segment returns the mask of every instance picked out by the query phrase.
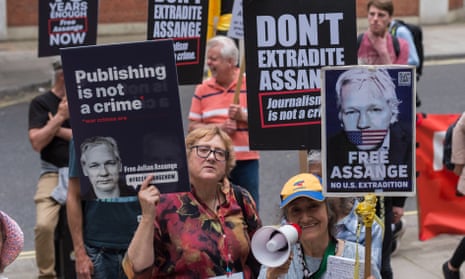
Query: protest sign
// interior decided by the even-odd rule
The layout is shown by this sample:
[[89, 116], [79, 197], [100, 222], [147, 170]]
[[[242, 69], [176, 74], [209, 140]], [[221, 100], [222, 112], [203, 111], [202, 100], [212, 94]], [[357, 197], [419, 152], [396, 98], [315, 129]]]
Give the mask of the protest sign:
[[[362, 268], [365, 264], [365, 260], [359, 260], [357, 261], [354, 259], [337, 256], [330, 255], [327, 259], [327, 264], [326, 279], [351, 279], [358, 278], [362, 279], [366, 278], [364, 275], [364, 269]], [[358, 276], [355, 276], [356, 270], [358, 270]]]
[[242, 4], [242, 0], [234, 0], [232, 11], [232, 16], [230, 26], [227, 33], [228, 37], [229, 37], [237, 39], [242, 39], [244, 38], [243, 23], [243, 15]]
[[322, 124], [322, 135], [323, 181], [325, 194], [336, 196], [346, 195], [353, 196], [362, 196], [367, 193], [374, 193], [381, 196], [411, 196], [415, 194], [415, 105], [414, 98], [415, 86], [414, 69], [410, 66], [344, 66], [342, 67], [323, 67], [322, 72], [322, 101], [323, 105]]
[[68, 47], [86, 45], [96, 45], [97, 29], [98, 0], [80, 0], [76, 1], [70, 0], [39, 0], [39, 20], [38, 29], [39, 38], [38, 57], [52, 56], [60, 54], [59, 49], [64, 47]]
[[356, 64], [356, 28], [355, 1], [320, 0], [316, 1], [289, 1], [273, 0], [261, 1], [243, 0], [246, 59], [250, 145], [252, 149], [320, 149], [321, 141], [321, 125], [320, 68], [324, 66], [347, 65]]
[[207, 30], [208, 14], [208, 0], [177, 1], [161, 0], [148, 0], [148, 19], [147, 40], [168, 39], [173, 39], [174, 45], [174, 52], [180, 85], [201, 83], [204, 72], [205, 46]]
[[[83, 47], [67, 48], [61, 50], [71, 122], [77, 158], [81, 158], [82, 153], [86, 151], [85, 142], [90, 146], [95, 146], [95, 137], [111, 138], [114, 154], [119, 153], [118, 158], [110, 162], [114, 165], [119, 165], [119, 172], [125, 187], [136, 191], [148, 174], [155, 174], [153, 182], [162, 193], [189, 191], [189, 186], [183, 130], [176, 71], [174, 60], [173, 44], [171, 40], [159, 40], [142, 42]], [[92, 187], [90, 171], [87, 175], [82, 161], [83, 171], [81, 181], [81, 193], [91, 192]], [[163, 53], [166, 55], [152, 55], [155, 53]]]

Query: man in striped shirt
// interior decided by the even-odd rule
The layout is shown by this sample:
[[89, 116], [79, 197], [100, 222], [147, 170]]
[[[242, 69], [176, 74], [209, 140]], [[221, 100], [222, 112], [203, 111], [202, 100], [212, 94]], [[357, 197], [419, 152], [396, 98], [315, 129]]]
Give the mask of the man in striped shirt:
[[233, 40], [224, 36], [215, 36], [207, 42], [207, 64], [212, 75], [197, 86], [192, 101], [189, 116], [189, 131], [205, 125], [213, 124], [218, 126], [230, 135], [232, 139], [234, 146], [236, 161], [236, 165], [231, 173], [230, 178], [233, 183], [244, 187], [251, 193], [258, 208], [259, 200], [259, 152], [250, 150], [249, 145], [246, 81], [244, 76], [241, 83], [239, 96], [235, 99], [235, 90], [239, 79], [240, 71], [238, 67], [239, 53], [237, 46]]

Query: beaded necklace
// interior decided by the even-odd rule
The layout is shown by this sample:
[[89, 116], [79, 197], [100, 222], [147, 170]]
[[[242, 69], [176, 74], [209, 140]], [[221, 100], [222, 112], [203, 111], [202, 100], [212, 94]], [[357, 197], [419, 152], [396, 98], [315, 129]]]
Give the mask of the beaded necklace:
[[337, 242], [338, 241], [333, 238], [332, 238], [329, 243], [326, 249], [325, 250], [323, 258], [317, 271], [313, 273], [309, 270], [306, 263], [302, 245], [301, 244], [297, 245], [297, 250], [302, 263], [303, 277], [305, 279], [319, 279], [326, 272], [327, 266], [327, 258], [331, 255], [335, 255], [337, 250]]

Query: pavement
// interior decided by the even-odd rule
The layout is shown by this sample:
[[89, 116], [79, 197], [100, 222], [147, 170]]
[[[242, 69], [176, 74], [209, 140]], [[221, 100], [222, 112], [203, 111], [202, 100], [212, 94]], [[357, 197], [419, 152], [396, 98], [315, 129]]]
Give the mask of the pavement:
[[[46, 87], [50, 84], [51, 72], [51, 64], [57, 57], [37, 58], [37, 40], [33, 41], [0, 41], [0, 108], [20, 102], [26, 102], [39, 93], [39, 88]], [[458, 235], [441, 235], [426, 241], [418, 241], [418, 216], [416, 211], [406, 213], [405, 219], [407, 226], [407, 230], [401, 241], [400, 249], [396, 255], [392, 257], [392, 264], [394, 272], [394, 278], [420, 278], [425, 279], [442, 278], [441, 266], [451, 255], [462, 236]], [[425, 55], [426, 64], [440, 60], [465, 58], [465, 19], [464, 21], [441, 25], [430, 25], [422, 26], [423, 30]], [[35, 264], [35, 251], [24, 251], [13, 264], [7, 267], [3, 275], [11, 279], [28, 279], [37, 278], [37, 270]], [[99, 37], [97, 44], [138, 41], [145, 40], [145, 34], [137, 34]]]

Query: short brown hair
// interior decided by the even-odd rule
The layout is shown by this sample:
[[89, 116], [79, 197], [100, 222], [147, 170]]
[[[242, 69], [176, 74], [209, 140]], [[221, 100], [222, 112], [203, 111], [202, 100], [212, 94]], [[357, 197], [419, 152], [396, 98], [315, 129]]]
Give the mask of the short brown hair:
[[389, 16], [392, 16], [394, 11], [394, 8], [392, 0], [369, 0], [367, 4], [367, 11], [372, 5], [375, 6], [377, 8], [388, 12]]

